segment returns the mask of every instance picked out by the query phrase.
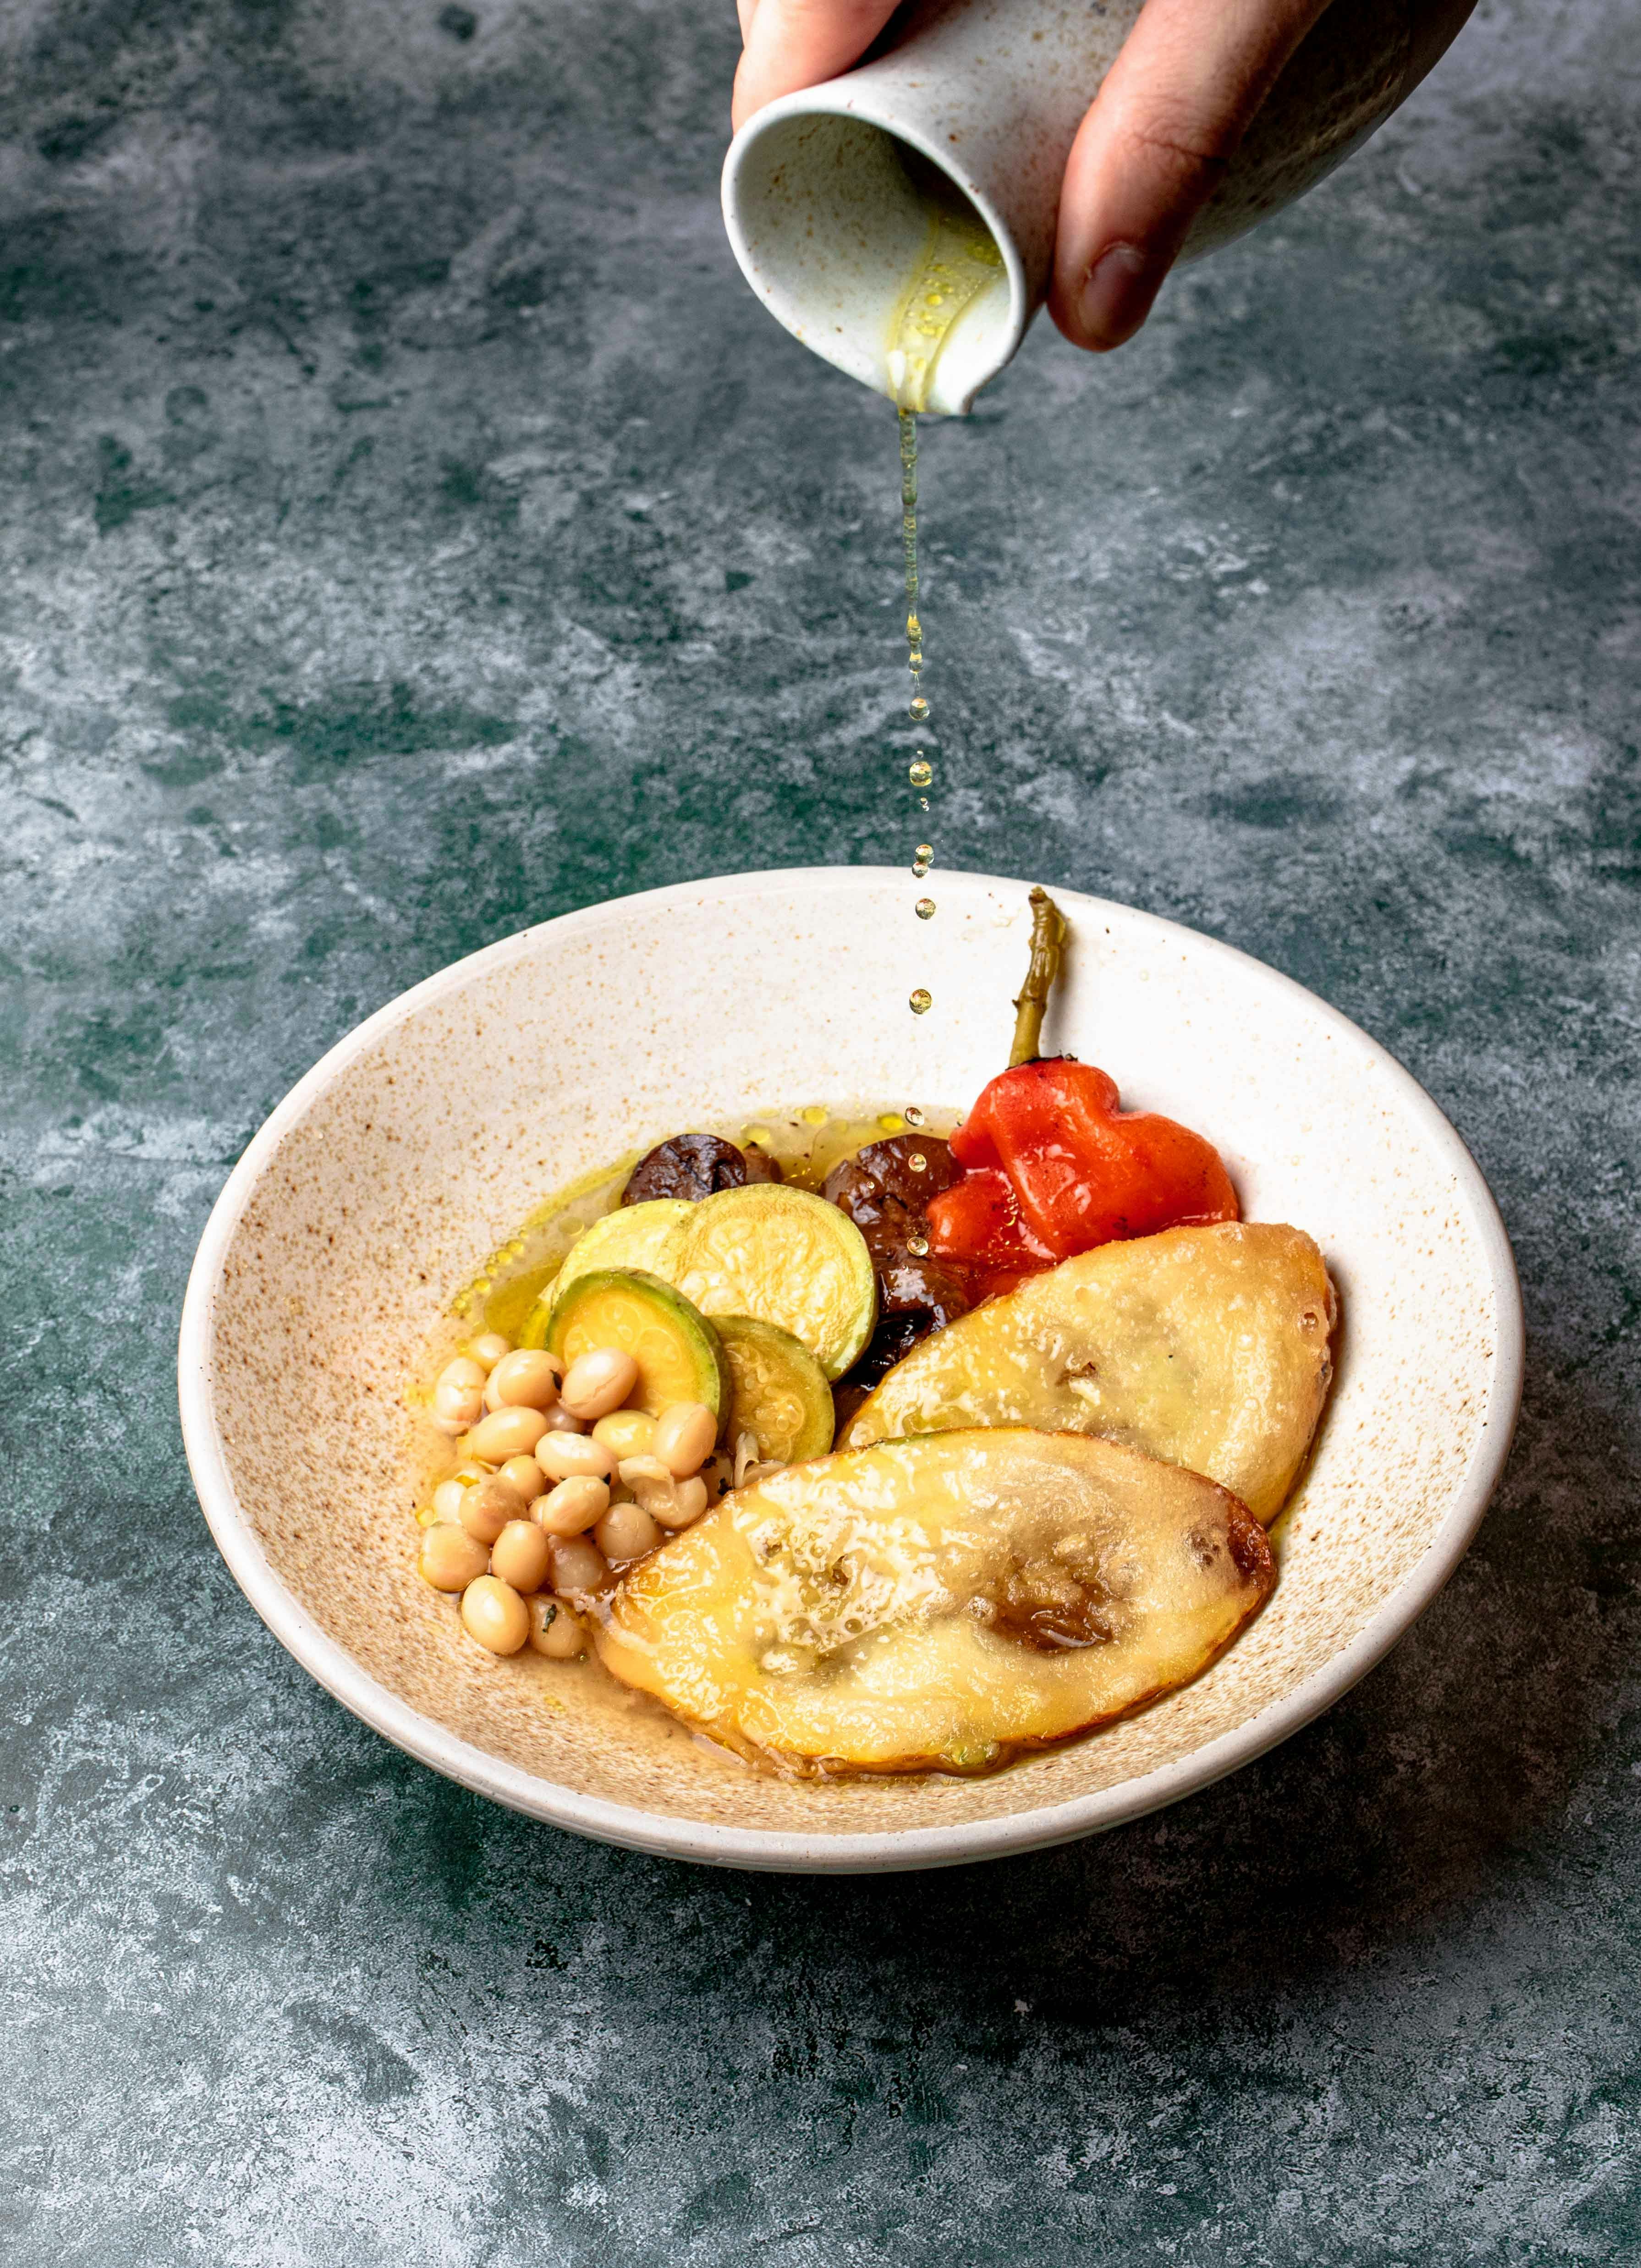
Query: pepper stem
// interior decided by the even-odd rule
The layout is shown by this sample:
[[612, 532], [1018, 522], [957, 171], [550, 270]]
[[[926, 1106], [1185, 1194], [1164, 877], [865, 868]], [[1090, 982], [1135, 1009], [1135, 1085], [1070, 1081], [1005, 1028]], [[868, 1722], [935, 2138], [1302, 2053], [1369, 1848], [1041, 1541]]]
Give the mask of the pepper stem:
[[1034, 886], [1029, 895], [1033, 921], [1028, 968], [1021, 992], [1015, 999], [1016, 1022], [1009, 1063], [1011, 1068], [1039, 1059], [1042, 1023], [1051, 991], [1061, 973], [1067, 932], [1064, 917], [1041, 886]]

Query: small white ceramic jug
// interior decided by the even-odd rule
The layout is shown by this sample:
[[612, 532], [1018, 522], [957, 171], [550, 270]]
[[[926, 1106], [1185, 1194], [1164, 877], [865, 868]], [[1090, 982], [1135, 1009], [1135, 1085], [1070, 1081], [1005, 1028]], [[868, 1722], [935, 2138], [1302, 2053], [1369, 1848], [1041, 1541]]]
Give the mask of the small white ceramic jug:
[[[750, 119], [733, 140], [723, 173], [724, 212], [732, 245], [747, 279], [781, 323], [819, 354], [875, 390], [888, 394], [888, 329], [926, 239], [930, 207], [907, 150], [933, 162], [977, 211], [1003, 255], [997, 281], [960, 316], [935, 366], [927, 406], [937, 414], [962, 413], [1016, 351], [1049, 287], [1062, 173], [1077, 129], [1141, 9], [1134, 0], [917, 0], [893, 22], [883, 51], [844, 77], [777, 100]], [[1473, 0], [1333, 0], [1283, 71], [1218, 189], [1189, 233], [1183, 257], [1193, 258], [1230, 241], [1318, 181], [1387, 118], [1435, 63], [1468, 13]]]

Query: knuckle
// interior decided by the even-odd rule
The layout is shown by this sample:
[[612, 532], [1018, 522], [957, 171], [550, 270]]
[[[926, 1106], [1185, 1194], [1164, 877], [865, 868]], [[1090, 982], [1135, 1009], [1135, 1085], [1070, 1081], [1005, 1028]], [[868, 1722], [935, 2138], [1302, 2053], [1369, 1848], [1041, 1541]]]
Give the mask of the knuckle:
[[1140, 112], [1127, 122], [1125, 136], [1137, 156], [1154, 165], [1160, 163], [1183, 180], [1216, 179], [1226, 169], [1241, 137], [1233, 124], [1218, 125], [1196, 117], [1188, 117], [1159, 106]]

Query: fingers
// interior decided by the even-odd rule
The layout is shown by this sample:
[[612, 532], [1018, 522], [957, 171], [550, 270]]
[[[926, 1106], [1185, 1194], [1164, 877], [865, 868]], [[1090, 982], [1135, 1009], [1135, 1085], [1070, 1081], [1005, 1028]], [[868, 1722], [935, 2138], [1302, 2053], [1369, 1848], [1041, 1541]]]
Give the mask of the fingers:
[[836, 76], [857, 60], [877, 36], [894, 11], [896, 0], [739, 0], [745, 48], [735, 81], [732, 118], [737, 129], [758, 109], [782, 94], [814, 85]]
[[1142, 325], [1196, 215], [1217, 186], [1253, 118], [1292, 50], [1321, 12], [1327, 0], [1148, 0], [1076, 137], [1064, 175], [1049, 306], [1054, 320], [1071, 342], [1096, 351], [1119, 346]]

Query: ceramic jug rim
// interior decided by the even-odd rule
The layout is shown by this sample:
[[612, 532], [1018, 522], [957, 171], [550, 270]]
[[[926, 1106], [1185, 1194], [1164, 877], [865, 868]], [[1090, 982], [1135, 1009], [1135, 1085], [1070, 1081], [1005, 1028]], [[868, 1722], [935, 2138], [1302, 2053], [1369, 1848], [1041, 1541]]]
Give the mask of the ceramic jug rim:
[[1001, 349], [963, 387], [953, 414], [968, 415], [978, 394], [997, 377], [1016, 353], [1035, 312], [1018, 246], [995, 201], [953, 155], [884, 101], [873, 101], [874, 90], [866, 72], [857, 72], [778, 98], [761, 109], [738, 130], [726, 154], [722, 176], [722, 211], [732, 249], [745, 276], [784, 327], [815, 352], [872, 389], [888, 397], [887, 359], [865, 354], [842, 330], [828, 339], [806, 321], [798, 293], [773, 284], [750, 241], [742, 220], [745, 169], [753, 152], [771, 131], [812, 118], [839, 117], [861, 124], [916, 152], [942, 173], [975, 210], [1001, 254], [1008, 289], [1008, 317], [999, 334]]

